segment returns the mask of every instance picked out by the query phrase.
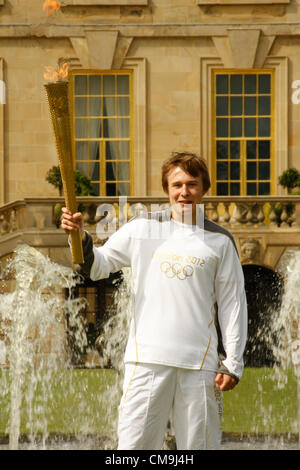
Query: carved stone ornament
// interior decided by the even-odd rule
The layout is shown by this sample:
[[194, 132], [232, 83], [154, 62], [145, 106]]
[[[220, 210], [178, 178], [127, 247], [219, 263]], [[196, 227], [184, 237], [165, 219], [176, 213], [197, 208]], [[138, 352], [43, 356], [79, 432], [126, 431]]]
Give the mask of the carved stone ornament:
[[244, 240], [242, 244], [241, 245], [241, 259], [242, 263], [253, 263], [259, 260], [260, 254], [260, 245], [259, 241], [253, 238], [249, 238], [249, 239]]

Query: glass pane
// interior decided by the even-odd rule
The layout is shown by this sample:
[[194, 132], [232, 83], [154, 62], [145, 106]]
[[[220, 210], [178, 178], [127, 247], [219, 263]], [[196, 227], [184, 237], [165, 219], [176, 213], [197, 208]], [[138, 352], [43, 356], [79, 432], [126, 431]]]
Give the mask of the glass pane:
[[220, 159], [227, 159], [228, 157], [228, 141], [217, 141], [217, 158]]
[[268, 96], [260, 96], [259, 99], [259, 103], [258, 107], [259, 111], [258, 110], [259, 115], [270, 115], [271, 109], [271, 98]]
[[130, 136], [130, 120], [125, 118], [121, 119], [117, 119], [117, 136], [120, 137], [125, 138]]
[[83, 75], [76, 75], [75, 78], [75, 95], [86, 95], [87, 93], [87, 76]]
[[76, 96], [75, 101], [75, 116], [87, 116], [87, 98], [77, 98]]
[[116, 176], [116, 163], [110, 162], [106, 162], [106, 180], [110, 181], [114, 181], [117, 179]]
[[113, 75], [104, 75], [103, 78], [103, 94], [106, 95], [112, 94], [113, 96], [115, 93], [115, 76]]
[[90, 138], [100, 138], [101, 136], [101, 119], [90, 119]]
[[88, 158], [88, 144], [87, 140], [86, 142], [79, 141], [81, 142], [76, 142], [76, 160], [87, 160]]
[[93, 195], [95, 196], [99, 196], [100, 194], [99, 183], [94, 183], [92, 184], [93, 188]]
[[245, 137], [255, 137], [256, 135], [256, 119], [254, 118], [245, 118], [244, 123], [244, 133]]
[[247, 115], [256, 115], [256, 97], [244, 97], [244, 114]]
[[223, 196], [227, 196], [228, 194], [228, 184], [226, 183], [217, 183], [217, 195]]
[[247, 180], [255, 180], [257, 179], [256, 172], [256, 162], [247, 162]]
[[219, 94], [227, 94], [228, 92], [228, 75], [217, 75], [216, 78], [216, 93]]
[[119, 141], [118, 144], [118, 159], [121, 160], [129, 160], [130, 156], [130, 145], [129, 141]]
[[114, 138], [115, 136], [115, 119], [103, 119], [103, 137], [106, 138]]
[[241, 94], [242, 92], [242, 75], [231, 75], [230, 80], [230, 92], [233, 94]]
[[242, 97], [231, 97], [230, 102], [230, 114], [233, 115], [242, 115]]
[[266, 140], [262, 140], [258, 142], [259, 148], [259, 158], [270, 158], [270, 141]]
[[92, 95], [100, 95], [101, 93], [101, 76], [97, 75], [91, 75], [89, 78], [89, 94]]
[[217, 97], [216, 106], [216, 114], [217, 116], [228, 115], [228, 97]]
[[269, 195], [270, 193], [270, 183], [266, 182], [264, 183], [259, 183], [258, 188], [259, 186], [259, 195]]
[[128, 97], [118, 97], [117, 100], [117, 115], [122, 116], [129, 116], [130, 112], [129, 99]]
[[232, 118], [230, 121], [230, 133], [231, 137], [241, 137], [242, 135], [242, 119], [238, 118]]
[[123, 196], [129, 196], [130, 194], [130, 184], [128, 183], [118, 183], [118, 195]]
[[216, 121], [217, 125], [216, 132], [216, 136], [219, 137], [227, 137], [228, 135], [228, 119], [226, 118], [217, 118]]
[[239, 158], [240, 156], [240, 141], [230, 141], [230, 155], [231, 159]]
[[261, 74], [263, 75], [259, 75], [258, 82], [259, 80], [259, 93], [263, 94], [264, 93], [270, 93], [271, 91], [271, 75], [269, 74]]
[[230, 195], [235, 196], [239, 196], [240, 194], [240, 183], [230, 183]]
[[226, 162], [217, 162], [217, 179], [220, 180], [228, 180], [228, 163]]
[[266, 180], [270, 179], [270, 162], [259, 162], [259, 180]]
[[247, 195], [256, 195], [256, 183], [247, 183]]
[[89, 177], [92, 178], [90, 179], [95, 181], [99, 180], [100, 176], [100, 168], [99, 163], [95, 162], [90, 162], [90, 172]]
[[88, 119], [76, 119], [75, 122], [75, 138], [87, 138], [88, 136]]
[[109, 196], [113, 196], [117, 195], [116, 192], [116, 183], [107, 183], [106, 186], [106, 195]]
[[240, 178], [240, 162], [230, 162], [230, 179], [233, 180], [239, 180]]
[[90, 160], [99, 160], [99, 142], [91, 141], [90, 142]]
[[88, 176], [88, 163], [84, 162], [77, 162], [76, 164], [76, 168], [87, 176]]
[[255, 94], [256, 92], [256, 75], [252, 74], [250, 75], [245, 75], [245, 88], [244, 93], [247, 94]]
[[101, 114], [101, 98], [99, 97], [90, 97], [89, 100], [89, 115], [92, 116], [100, 116]]
[[116, 115], [115, 102], [115, 98], [113, 97], [104, 97], [103, 100], [103, 116], [114, 116]]
[[117, 158], [116, 152], [117, 150], [116, 146], [116, 142], [112, 141], [107, 141], [106, 144], [106, 160], [116, 160]]
[[127, 75], [118, 75], [117, 78], [117, 94], [129, 94], [129, 76]]
[[130, 169], [128, 161], [123, 163], [119, 163], [118, 166], [118, 180], [125, 181], [131, 180], [130, 179]]
[[256, 141], [247, 141], [247, 159], [257, 158], [256, 157], [257, 153], [256, 148]]
[[261, 118], [259, 119], [258, 128], [258, 135], [262, 137], [270, 136], [270, 118]]

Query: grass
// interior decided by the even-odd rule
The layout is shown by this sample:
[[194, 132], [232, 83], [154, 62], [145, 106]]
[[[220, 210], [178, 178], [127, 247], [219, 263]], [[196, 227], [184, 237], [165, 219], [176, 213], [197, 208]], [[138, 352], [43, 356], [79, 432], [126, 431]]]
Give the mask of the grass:
[[297, 400], [297, 380], [292, 370], [283, 371], [279, 369], [267, 368], [246, 368], [243, 375], [242, 379], [236, 388], [223, 394], [224, 411], [223, 414], [223, 431], [228, 433], [257, 434], [280, 434], [297, 433], [297, 413], [298, 409]]
[[[38, 379], [31, 380], [30, 373], [26, 373], [23, 387], [23, 398], [21, 410], [21, 434], [27, 434], [32, 431], [38, 433], [46, 429], [48, 433], [69, 435], [80, 434], [88, 434], [107, 435], [110, 429], [108, 421], [112, 421], [115, 417], [119, 398], [113, 398], [112, 387], [116, 380], [116, 374], [113, 370], [79, 369], [77, 370], [63, 370], [50, 374], [44, 371]], [[223, 394], [224, 409], [223, 418], [223, 429], [224, 433], [241, 434], [284, 434], [297, 432], [297, 387], [296, 378], [291, 370], [279, 374], [271, 368], [249, 368], [244, 371], [243, 379], [234, 390]], [[8, 371], [0, 370], [0, 436], [8, 434], [9, 410], [9, 402], [10, 398], [8, 393], [9, 375]]]

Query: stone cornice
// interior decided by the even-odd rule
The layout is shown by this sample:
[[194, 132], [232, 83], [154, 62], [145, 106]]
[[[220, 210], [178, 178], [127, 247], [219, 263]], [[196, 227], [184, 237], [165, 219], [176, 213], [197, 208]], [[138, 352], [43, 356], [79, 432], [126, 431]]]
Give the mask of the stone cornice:
[[222, 36], [227, 35], [227, 31], [233, 29], [260, 29], [264, 35], [291, 36], [300, 36], [300, 22], [280, 23], [231, 23], [211, 24], [207, 23], [197, 24], [107, 24], [57, 24], [38, 24], [34, 25], [22, 24], [0, 24], [0, 38], [30, 38], [34, 37], [39, 38], [46, 37], [44, 38], [84, 37], [87, 29], [92, 29], [96, 31], [118, 31], [122, 36], [139, 37], [197, 37]]

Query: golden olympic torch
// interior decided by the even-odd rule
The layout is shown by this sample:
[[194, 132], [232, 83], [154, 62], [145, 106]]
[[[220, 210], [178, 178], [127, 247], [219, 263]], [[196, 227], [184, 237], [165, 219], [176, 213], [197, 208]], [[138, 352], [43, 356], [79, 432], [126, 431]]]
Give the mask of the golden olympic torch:
[[[51, 117], [56, 141], [56, 146], [59, 159], [59, 163], [62, 179], [66, 207], [73, 213], [77, 212], [78, 208], [76, 200], [75, 183], [73, 163], [70, 119], [68, 82], [64, 81], [57, 81], [45, 85], [49, 104]], [[72, 260], [74, 264], [80, 264], [84, 263], [82, 244], [80, 231], [71, 232]]]

